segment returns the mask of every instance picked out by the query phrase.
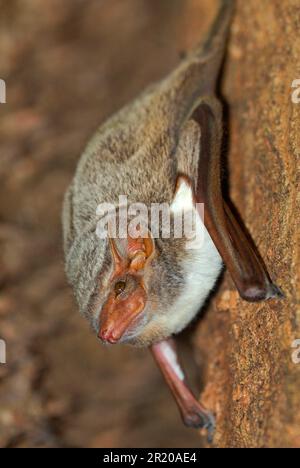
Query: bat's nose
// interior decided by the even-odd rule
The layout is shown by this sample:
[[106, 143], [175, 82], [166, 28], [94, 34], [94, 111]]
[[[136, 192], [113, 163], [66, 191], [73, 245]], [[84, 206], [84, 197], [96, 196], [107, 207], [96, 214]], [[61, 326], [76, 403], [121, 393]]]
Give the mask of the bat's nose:
[[113, 330], [111, 330], [108, 328], [101, 329], [101, 327], [98, 334], [98, 336], [103, 342], [113, 344], [117, 343], [119, 340], [119, 338], [114, 335]]
[[98, 337], [104, 342], [112, 344], [115, 344], [121, 341], [126, 334], [136, 326], [136, 323], [143, 311], [146, 303], [146, 294], [144, 288], [139, 285], [129, 296], [125, 296], [125, 298], [119, 299], [115, 297], [115, 293], [111, 294], [101, 310], [99, 324]]

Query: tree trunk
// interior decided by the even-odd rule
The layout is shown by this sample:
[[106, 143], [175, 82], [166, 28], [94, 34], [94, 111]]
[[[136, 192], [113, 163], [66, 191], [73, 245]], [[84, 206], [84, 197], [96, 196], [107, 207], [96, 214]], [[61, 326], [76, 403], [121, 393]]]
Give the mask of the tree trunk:
[[299, 61], [300, 55], [299, 29], [300, 25], [299, 0], [250, 1], [246, 2], [239, 1], [234, 19], [224, 75], [224, 94], [230, 110], [229, 122], [230, 132], [228, 163], [230, 178], [230, 194], [257, 246], [274, 280], [283, 290], [286, 299], [255, 304], [249, 304], [240, 299], [227, 272], [217, 295], [212, 301], [204, 319], [199, 322], [195, 344], [205, 371], [204, 402], [217, 413], [217, 430], [214, 443], [217, 447], [300, 447], [300, 365], [292, 361], [292, 342], [300, 338], [299, 319], [299, 268], [298, 255], [299, 235], [299, 201], [297, 186], [299, 187], [300, 119], [300, 105], [292, 102], [292, 82], [300, 77]]

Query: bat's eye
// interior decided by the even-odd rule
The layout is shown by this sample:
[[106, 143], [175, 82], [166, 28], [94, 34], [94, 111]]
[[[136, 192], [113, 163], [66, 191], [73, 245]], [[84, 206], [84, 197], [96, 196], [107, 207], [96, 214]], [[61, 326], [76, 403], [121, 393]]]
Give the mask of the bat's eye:
[[115, 292], [117, 296], [121, 294], [125, 290], [126, 286], [126, 282], [123, 280], [119, 280], [121, 281], [117, 281], [114, 287]]

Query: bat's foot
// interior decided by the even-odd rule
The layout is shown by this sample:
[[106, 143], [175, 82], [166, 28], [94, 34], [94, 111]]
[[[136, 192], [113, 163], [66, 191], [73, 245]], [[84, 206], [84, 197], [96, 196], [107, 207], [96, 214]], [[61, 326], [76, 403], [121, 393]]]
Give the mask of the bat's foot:
[[188, 409], [182, 414], [182, 418], [184, 423], [187, 427], [191, 427], [197, 429], [206, 429], [207, 431], [208, 442], [210, 443], [212, 442], [215, 430], [215, 419], [212, 413], [206, 410], [199, 404], [199, 405], [195, 403], [192, 407]]

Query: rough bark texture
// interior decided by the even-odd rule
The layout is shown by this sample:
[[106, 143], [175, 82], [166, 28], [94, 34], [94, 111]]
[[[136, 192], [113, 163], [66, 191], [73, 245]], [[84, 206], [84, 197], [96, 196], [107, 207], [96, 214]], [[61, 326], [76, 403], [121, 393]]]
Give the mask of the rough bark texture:
[[225, 75], [224, 92], [230, 108], [230, 148], [228, 160], [232, 198], [238, 208], [268, 267], [272, 277], [283, 290], [286, 296], [284, 300], [258, 304], [247, 304], [239, 298], [227, 273], [220, 289], [203, 321], [199, 325], [195, 342], [201, 352], [202, 361], [207, 363], [205, 399], [209, 407], [215, 408], [218, 418], [218, 427], [214, 444], [219, 447], [300, 447], [300, 366], [293, 363], [291, 357], [293, 340], [300, 337], [299, 318], [299, 206], [300, 104], [293, 104], [291, 98], [291, 83], [300, 76], [300, 44], [299, 40], [300, 16], [299, 0], [239, 2], [233, 26]]

